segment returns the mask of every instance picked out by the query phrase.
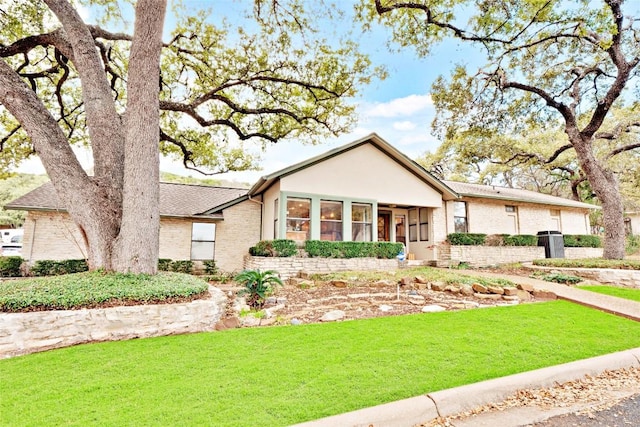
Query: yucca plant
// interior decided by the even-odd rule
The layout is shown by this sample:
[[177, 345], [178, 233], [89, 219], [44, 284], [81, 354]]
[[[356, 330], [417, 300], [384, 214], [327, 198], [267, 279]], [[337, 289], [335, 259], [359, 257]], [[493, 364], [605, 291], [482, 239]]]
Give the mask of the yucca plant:
[[238, 295], [247, 295], [247, 305], [252, 308], [258, 310], [263, 307], [266, 297], [273, 293], [273, 285], [283, 285], [282, 281], [277, 277], [277, 273], [273, 270], [269, 270], [262, 272], [259, 270], [244, 270], [233, 279], [245, 287], [238, 292]]

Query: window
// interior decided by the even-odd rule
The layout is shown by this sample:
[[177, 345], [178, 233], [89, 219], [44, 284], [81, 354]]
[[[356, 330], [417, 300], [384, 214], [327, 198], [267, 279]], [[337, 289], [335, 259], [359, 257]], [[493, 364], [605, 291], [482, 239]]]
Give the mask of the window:
[[516, 207], [512, 205], [506, 205], [505, 207], [505, 211], [509, 213], [515, 213], [516, 211]]
[[213, 223], [192, 223], [192, 232], [191, 255], [191, 260], [214, 260], [215, 234], [216, 225]]
[[409, 209], [409, 242], [418, 242], [418, 209]]
[[289, 239], [299, 241], [309, 240], [310, 232], [310, 211], [311, 203], [310, 199], [287, 198], [287, 227], [286, 238]]
[[334, 201], [326, 201], [322, 200], [320, 204], [321, 210], [321, 240], [338, 241], [343, 241], [342, 233], [343, 231], [342, 222], [342, 202]]
[[419, 211], [420, 238], [421, 241], [429, 241], [429, 229], [428, 225], [429, 219], [429, 212], [428, 208], [420, 208]]
[[396, 234], [395, 239], [396, 242], [406, 244], [406, 232], [405, 230], [406, 226], [405, 219], [405, 215], [395, 215], [395, 230]]
[[372, 206], [369, 204], [364, 204], [352, 203], [352, 241], [372, 241]]
[[454, 204], [454, 225], [456, 233], [464, 233], [468, 232], [467, 209], [466, 202], [462, 202], [456, 201]]
[[278, 239], [279, 235], [278, 221], [279, 215], [279, 199], [276, 198], [274, 202], [274, 231], [273, 233], [274, 239]]

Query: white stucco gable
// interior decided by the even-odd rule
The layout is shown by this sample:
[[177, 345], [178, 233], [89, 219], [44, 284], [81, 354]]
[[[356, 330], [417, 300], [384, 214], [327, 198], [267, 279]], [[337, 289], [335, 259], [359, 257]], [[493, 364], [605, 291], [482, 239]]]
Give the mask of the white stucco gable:
[[442, 193], [406, 168], [376, 146], [369, 144], [362, 144], [334, 156], [328, 157], [324, 161], [307, 166], [281, 178], [280, 185], [280, 191], [321, 194], [342, 197], [353, 197], [376, 200], [380, 203], [384, 203], [410, 206], [415, 205], [438, 207], [442, 206]]

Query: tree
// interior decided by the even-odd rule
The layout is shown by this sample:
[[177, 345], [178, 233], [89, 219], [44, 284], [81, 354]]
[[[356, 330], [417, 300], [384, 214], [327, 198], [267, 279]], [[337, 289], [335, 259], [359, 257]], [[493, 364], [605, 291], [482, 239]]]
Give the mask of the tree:
[[[327, 41], [314, 39], [303, 7], [294, 0], [288, 3], [255, 1], [256, 17], [255, 31], [242, 27], [232, 34], [228, 24], [216, 29], [204, 13], [180, 17], [169, 42], [163, 44], [162, 37], [166, 0], [138, 0], [135, 4], [135, 21], [132, 35], [119, 31], [124, 26], [113, 18], [119, 16], [118, 2], [85, 1], [95, 9], [105, 3], [100, 23], [113, 25], [118, 31], [109, 31], [106, 27], [86, 24], [68, 0], [46, 0], [34, 2], [4, 2], [0, 20], [4, 42], [0, 47], [0, 99], [4, 130], [2, 148], [16, 162], [33, 152], [38, 154], [64, 206], [81, 231], [87, 247], [89, 268], [154, 274], [157, 270], [159, 227], [159, 152], [181, 156], [186, 167], [212, 174], [255, 167], [255, 157], [245, 151], [241, 141], [255, 139], [264, 144], [286, 138], [306, 138], [311, 142], [346, 131], [352, 125], [354, 108], [344, 100], [356, 93], [357, 86], [372, 77], [367, 58], [357, 53], [355, 45], [347, 41], [334, 48]], [[70, 146], [83, 143], [91, 148], [94, 162], [92, 177], [85, 173]]]
[[552, 129], [560, 123], [568, 142], [546, 156], [542, 144], [537, 144], [535, 152], [526, 154], [539, 156], [542, 163], [554, 162], [567, 151], [574, 150], [579, 167], [602, 205], [605, 230], [604, 257], [621, 259], [624, 255], [624, 234], [623, 207], [618, 179], [606, 160], [619, 153], [639, 149], [640, 143], [619, 136], [638, 131], [639, 120], [635, 119], [605, 124], [613, 107], [629, 107], [636, 96], [640, 55], [638, 18], [625, 17], [624, 0], [562, 2], [550, 0], [483, 0], [425, 1], [375, 0], [360, 7], [360, 15], [367, 25], [376, 20], [392, 28], [394, 41], [402, 47], [413, 47], [420, 55], [427, 55], [433, 45], [448, 37], [480, 47], [487, 62], [476, 71], [470, 73], [464, 65], [457, 66], [448, 80], [441, 78], [434, 83], [432, 95], [438, 113], [433, 125], [441, 137], [451, 138], [457, 135], [508, 135], [519, 139], [530, 126], [548, 126]]

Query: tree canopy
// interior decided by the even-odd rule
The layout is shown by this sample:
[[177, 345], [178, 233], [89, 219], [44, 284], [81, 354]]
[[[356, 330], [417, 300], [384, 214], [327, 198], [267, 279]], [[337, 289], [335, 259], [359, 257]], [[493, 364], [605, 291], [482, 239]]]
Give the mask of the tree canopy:
[[[619, 154], [638, 150], [640, 146], [637, 136], [640, 125], [637, 114], [638, 82], [638, 64], [640, 60], [640, 34], [637, 3], [615, 0], [566, 2], [551, 0], [458, 0], [427, 1], [375, 0], [362, 3], [358, 13], [367, 26], [376, 21], [390, 28], [393, 41], [401, 48], [411, 48], [421, 55], [429, 55], [433, 45], [448, 37], [475, 46], [484, 58], [480, 65], [459, 64], [449, 76], [440, 77], [433, 85], [432, 94], [437, 113], [433, 126], [436, 134], [450, 143], [446, 148], [477, 165], [485, 161], [533, 163], [556, 166], [553, 170], [584, 176], [602, 205], [605, 230], [605, 257], [620, 258], [624, 256], [624, 228], [619, 179], [611, 163]], [[534, 140], [527, 133], [534, 128], [539, 136], [565, 132], [561, 143], [547, 144], [548, 139]], [[611, 113], [615, 109], [632, 113], [623, 117]]]

